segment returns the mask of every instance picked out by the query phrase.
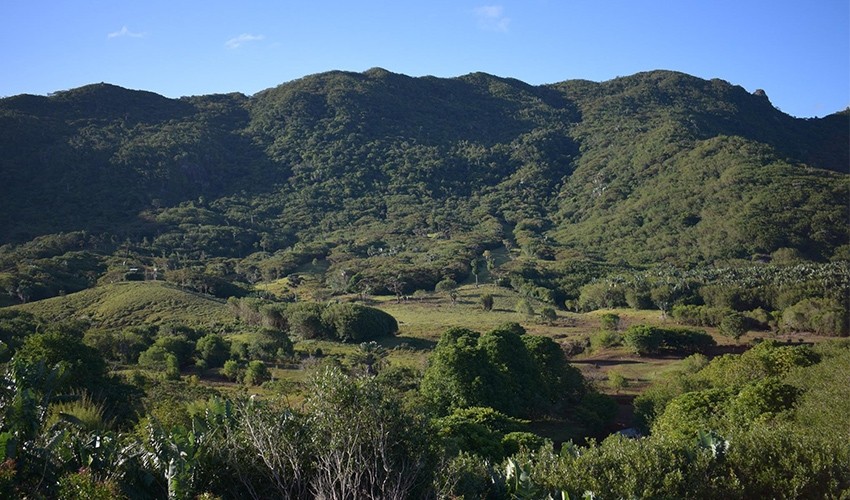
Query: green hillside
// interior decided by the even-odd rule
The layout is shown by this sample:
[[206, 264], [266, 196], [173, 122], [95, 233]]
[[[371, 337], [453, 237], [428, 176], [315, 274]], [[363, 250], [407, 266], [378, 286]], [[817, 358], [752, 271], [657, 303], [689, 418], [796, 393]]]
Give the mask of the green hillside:
[[16, 308], [33, 314], [46, 321], [59, 321], [69, 319], [85, 320], [90, 322], [94, 328], [119, 328], [143, 324], [158, 325], [176, 323], [192, 326], [225, 325], [233, 322], [233, 315], [227, 311], [226, 304], [201, 295], [184, 291], [170, 284], [159, 282], [127, 282], [106, 285], [67, 295], [21, 305]]
[[321, 285], [331, 292], [407, 293], [432, 289], [441, 279], [470, 280], [471, 263], [486, 250], [509, 256], [491, 276], [517, 288], [528, 280], [551, 289], [558, 304], [577, 295], [577, 285], [616, 269], [641, 269], [661, 263], [684, 267], [767, 260], [778, 251], [821, 262], [848, 256], [848, 112], [807, 120], [792, 118], [773, 107], [764, 92], [750, 93], [730, 83], [666, 71], [647, 72], [600, 83], [571, 81], [541, 87], [479, 73], [451, 79], [413, 78], [376, 69], [361, 73], [333, 72], [305, 77], [247, 97], [237, 94], [172, 99], [104, 84], [92, 85], [47, 96], [17, 96], [0, 100], [0, 244], [0, 280], [9, 303], [34, 300], [82, 289], [123, 276], [129, 268], [160, 269], [166, 280], [221, 297], [245, 293], [258, 282], [279, 280], [315, 260], [324, 271]]

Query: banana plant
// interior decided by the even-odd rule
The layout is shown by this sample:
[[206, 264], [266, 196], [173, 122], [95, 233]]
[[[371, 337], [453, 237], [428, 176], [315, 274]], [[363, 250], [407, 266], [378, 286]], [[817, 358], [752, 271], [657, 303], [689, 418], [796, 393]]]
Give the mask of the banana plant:
[[169, 500], [180, 500], [192, 497], [196, 490], [198, 475], [207, 451], [206, 447], [217, 427], [221, 425], [229, 425], [233, 418], [232, 402], [214, 398], [207, 405], [203, 414], [194, 416], [191, 428], [179, 425], [165, 430], [157, 421], [152, 421], [147, 425], [149, 447], [144, 456], [144, 463], [160, 473], [165, 480]]

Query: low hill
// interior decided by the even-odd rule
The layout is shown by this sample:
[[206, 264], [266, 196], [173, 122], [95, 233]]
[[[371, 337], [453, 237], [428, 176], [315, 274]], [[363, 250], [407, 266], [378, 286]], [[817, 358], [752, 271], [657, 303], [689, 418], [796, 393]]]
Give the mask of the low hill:
[[102, 328], [119, 328], [133, 325], [148, 324], [157, 325], [174, 322], [191, 326], [196, 325], [228, 324], [234, 321], [233, 315], [227, 311], [225, 302], [194, 293], [187, 292], [169, 284], [161, 282], [124, 282], [105, 285], [60, 297], [56, 297], [13, 307], [33, 314], [47, 321], [58, 321], [66, 319], [81, 319], [90, 321], [93, 327]]

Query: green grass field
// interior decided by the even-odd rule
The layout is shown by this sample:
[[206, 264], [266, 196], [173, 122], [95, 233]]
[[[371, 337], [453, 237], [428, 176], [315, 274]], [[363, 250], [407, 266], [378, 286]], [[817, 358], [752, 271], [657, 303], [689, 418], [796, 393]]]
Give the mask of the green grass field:
[[14, 308], [29, 312], [50, 321], [58, 321], [68, 319], [89, 320], [97, 328], [119, 328], [142, 324], [158, 324], [177, 322], [192, 326], [209, 326], [217, 329], [234, 323], [234, 318], [228, 311], [225, 302], [211, 297], [186, 291], [167, 283], [155, 281], [141, 282], [122, 282], [100, 286], [67, 295], [21, 305]]

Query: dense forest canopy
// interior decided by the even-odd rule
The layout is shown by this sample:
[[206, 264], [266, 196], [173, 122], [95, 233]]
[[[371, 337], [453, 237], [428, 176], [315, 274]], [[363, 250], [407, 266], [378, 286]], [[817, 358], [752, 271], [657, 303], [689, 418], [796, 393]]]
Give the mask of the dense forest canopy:
[[[171, 99], [100, 83], [43, 97], [23, 95], [0, 100], [0, 200], [0, 234], [6, 290], [34, 282], [28, 300], [83, 288], [114, 267], [105, 256], [134, 254], [134, 264], [169, 270], [190, 268], [212, 279], [242, 283], [282, 277], [313, 258], [326, 259], [333, 269], [377, 290], [392, 291], [392, 279], [402, 275], [406, 293], [432, 287], [445, 276], [459, 279], [469, 274], [469, 261], [484, 250], [507, 246], [532, 259], [646, 265], [664, 262], [680, 266], [721, 263], [791, 249], [810, 260], [823, 261], [848, 255], [848, 115], [845, 111], [819, 119], [795, 119], [774, 108], [762, 91], [753, 94], [721, 80], [707, 81], [667, 70], [642, 73], [605, 82], [571, 81], [541, 87], [479, 73], [451, 79], [413, 78], [376, 69], [361, 73], [332, 72], [305, 77], [248, 97], [236, 94]], [[80, 263], [71, 271], [56, 268], [56, 257]], [[37, 270], [15, 269], [23, 259], [33, 259]], [[561, 288], [559, 298], [575, 295]]]

